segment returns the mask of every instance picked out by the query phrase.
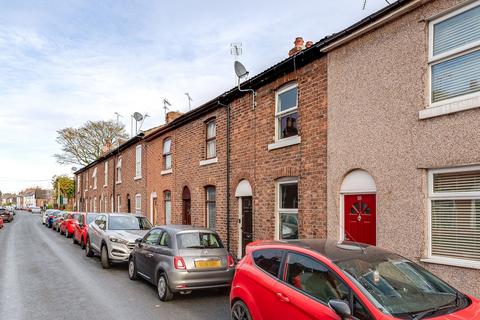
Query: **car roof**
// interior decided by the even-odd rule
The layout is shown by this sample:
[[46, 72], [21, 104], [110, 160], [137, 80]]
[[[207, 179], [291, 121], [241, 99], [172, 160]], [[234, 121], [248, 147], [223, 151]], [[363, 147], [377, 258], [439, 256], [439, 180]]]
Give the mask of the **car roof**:
[[389, 251], [375, 246], [373, 246], [366, 244], [348, 241], [337, 241], [329, 239], [298, 239], [300, 240], [277, 241], [258, 241], [250, 244], [249, 247], [253, 249], [253, 250], [262, 248], [264, 246], [278, 246], [288, 250], [288, 247], [305, 249], [313, 251], [325, 257], [335, 263], [346, 260], [371, 258], [393, 253]]
[[193, 226], [191, 225], [158, 225], [153, 228], [160, 228], [171, 231], [175, 233], [186, 231], [192, 231], [209, 232], [214, 233], [216, 232], [212, 230], [204, 227]]

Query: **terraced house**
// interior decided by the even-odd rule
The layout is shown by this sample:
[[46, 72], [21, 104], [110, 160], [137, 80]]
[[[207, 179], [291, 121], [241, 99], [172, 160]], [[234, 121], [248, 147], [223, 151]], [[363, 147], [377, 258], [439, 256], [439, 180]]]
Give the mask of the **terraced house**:
[[400, 1], [334, 37], [321, 49], [328, 54], [328, 232], [330, 237], [337, 239], [351, 239], [386, 247], [416, 261], [464, 291], [480, 296], [480, 152], [480, 108], [480, 1], [435, 0], [431, 1]]
[[[92, 190], [92, 180], [102, 169], [102, 161], [108, 159], [112, 179], [121, 162], [122, 186], [113, 179], [105, 191], [112, 204], [102, 210], [132, 212], [128, 199], [139, 199], [137, 209], [158, 224], [179, 223], [206, 226], [217, 230], [231, 251], [241, 258], [246, 244], [256, 239], [287, 239], [310, 237], [354, 240], [388, 248], [418, 262], [462, 290], [480, 295], [480, 153], [480, 128], [476, 125], [480, 119], [480, 1], [440, 0], [404, 0], [396, 2], [346, 29], [323, 39], [306, 49], [291, 49], [292, 56], [227, 92], [183, 115], [172, 115], [165, 125], [138, 136], [77, 173], [78, 185], [79, 209], [92, 209], [100, 195]], [[141, 179], [135, 180], [133, 156], [138, 147], [141, 151]]]

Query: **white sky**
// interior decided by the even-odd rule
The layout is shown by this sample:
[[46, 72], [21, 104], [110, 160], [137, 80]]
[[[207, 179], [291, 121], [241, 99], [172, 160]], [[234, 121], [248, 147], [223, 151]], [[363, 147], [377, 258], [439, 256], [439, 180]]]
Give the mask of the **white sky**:
[[130, 132], [130, 114], [136, 111], [150, 114], [144, 124], [144, 129], [164, 123], [164, 113], [161, 101], [166, 97], [173, 105], [172, 110], [187, 111], [188, 102], [184, 93], [189, 92], [193, 100], [193, 107], [198, 106], [234, 86], [233, 59], [230, 53], [230, 42], [243, 42], [243, 54], [240, 58], [253, 76], [285, 58], [296, 36], [303, 36], [305, 40], [317, 41], [329, 34], [337, 32], [386, 5], [385, 0], [368, 0], [366, 11], [362, 11], [363, 0], [356, 0], [280, 2], [271, 0], [257, 1], [175, 1], [133, 0], [129, 1], [65, 0], [47, 1], [29, 0], [0, 0], [0, 191], [5, 192], [17, 192], [26, 187], [36, 185], [49, 188], [52, 175], [70, 172], [71, 166], [59, 166], [52, 155], [61, 151], [56, 141], [56, 130], [69, 126], [79, 126], [87, 120], [115, 119], [115, 111], [125, 116], [123, 120]]

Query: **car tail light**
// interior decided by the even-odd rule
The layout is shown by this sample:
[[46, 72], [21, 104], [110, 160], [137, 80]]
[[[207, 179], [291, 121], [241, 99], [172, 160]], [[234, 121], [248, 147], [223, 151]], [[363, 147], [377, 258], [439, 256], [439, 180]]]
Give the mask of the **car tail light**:
[[176, 256], [174, 258], [174, 265], [175, 269], [184, 270], [186, 269], [186, 265], [182, 257]]
[[228, 254], [228, 267], [231, 268], [235, 266], [235, 262], [231, 254]]

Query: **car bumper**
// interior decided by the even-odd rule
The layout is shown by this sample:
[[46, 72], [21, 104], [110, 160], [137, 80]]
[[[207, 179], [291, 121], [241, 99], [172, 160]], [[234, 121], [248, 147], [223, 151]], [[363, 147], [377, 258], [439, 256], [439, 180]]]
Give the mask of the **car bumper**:
[[129, 249], [129, 246], [123, 244], [117, 243], [111, 243], [111, 246], [109, 252], [109, 257], [112, 261], [113, 262], [127, 262], [129, 259], [131, 251], [132, 253], [133, 247]]
[[4, 222], [9, 222], [13, 221], [13, 215], [11, 216], [4, 216], [0, 217], [2, 218]]
[[231, 269], [215, 271], [200, 271], [196, 272], [180, 271], [171, 272], [168, 276], [169, 285], [171, 290], [174, 292], [189, 290], [195, 290], [226, 287], [230, 287], [235, 273], [235, 268]]

